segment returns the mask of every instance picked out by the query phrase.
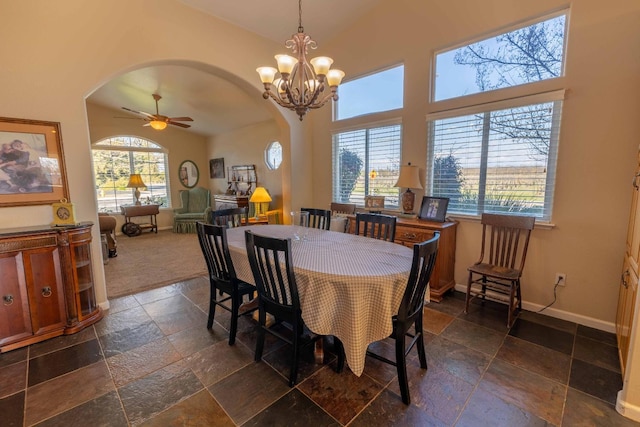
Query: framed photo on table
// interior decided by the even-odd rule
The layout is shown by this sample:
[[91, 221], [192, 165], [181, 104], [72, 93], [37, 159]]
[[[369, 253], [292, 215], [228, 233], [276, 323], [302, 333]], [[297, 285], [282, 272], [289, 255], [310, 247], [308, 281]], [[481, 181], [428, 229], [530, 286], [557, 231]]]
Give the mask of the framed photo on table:
[[445, 198], [424, 196], [422, 202], [420, 210], [418, 216], [419, 219], [437, 222], [443, 222], [445, 221], [449, 198]]
[[380, 210], [384, 208], [385, 206], [385, 196], [365, 196], [364, 205], [365, 209], [374, 210]]
[[53, 204], [69, 197], [60, 126], [58, 122], [10, 118], [0, 117], [0, 206], [13, 206]]

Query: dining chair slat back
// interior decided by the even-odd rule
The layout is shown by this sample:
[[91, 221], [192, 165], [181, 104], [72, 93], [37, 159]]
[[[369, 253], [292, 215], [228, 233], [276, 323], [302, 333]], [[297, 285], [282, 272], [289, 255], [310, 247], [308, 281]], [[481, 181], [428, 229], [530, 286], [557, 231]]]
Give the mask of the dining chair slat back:
[[319, 229], [330, 230], [331, 211], [322, 209], [310, 208], [301, 208], [300, 210], [304, 212], [309, 212], [309, 227]]
[[[228, 247], [226, 232], [227, 227], [197, 222], [196, 227], [200, 246], [206, 262], [210, 284], [210, 296], [207, 329], [212, 329], [217, 305], [231, 313], [231, 320], [229, 336], [229, 345], [234, 345], [237, 329], [237, 322], [239, 315], [239, 308], [243, 301], [245, 295], [252, 297], [255, 291], [255, 287], [237, 278]], [[231, 299], [231, 308], [225, 303]], [[228, 296], [218, 299], [217, 294]], [[245, 314], [254, 310], [248, 310]]]
[[390, 215], [367, 213], [356, 213], [356, 217], [355, 234], [386, 241], [394, 242], [396, 226], [396, 217]]
[[[389, 364], [396, 366], [402, 400], [406, 405], [410, 405], [410, 396], [406, 366], [406, 357], [413, 347], [417, 347], [419, 361], [422, 369], [427, 369], [426, 355], [424, 346], [423, 325], [423, 317], [424, 299], [429, 281], [435, 265], [438, 250], [439, 232], [435, 232], [434, 237], [429, 240], [414, 245], [412, 265], [407, 284], [397, 315], [392, 317], [393, 331], [391, 336], [395, 341], [395, 361], [368, 350], [367, 355]], [[404, 345], [406, 336], [411, 339], [408, 346]], [[409, 331], [414, 326], [414, 333]]]
[[240, 208], [232, 208], [216, 210], [212, 210], [210, 213], [209, 223], [226, 227], [227, 228], [231, 228], [248, 225], [248, 207], [242, 207]]

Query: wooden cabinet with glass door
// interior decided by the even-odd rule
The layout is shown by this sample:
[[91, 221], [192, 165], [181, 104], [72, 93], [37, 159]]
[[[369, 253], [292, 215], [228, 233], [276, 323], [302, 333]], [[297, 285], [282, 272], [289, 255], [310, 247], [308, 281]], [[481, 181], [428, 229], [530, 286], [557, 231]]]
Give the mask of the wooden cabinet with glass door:
[[0, 352], [8, 351], [64, 334], [72, 334], [102, 318], [102, 313], [96, 303], [90, 252], [91, 222], [75, 226], [57, 228], [48, 226], [7, 229], [0, 230]]
[[65, 334], [74, 333], [103, 316], [96, 303], [93, 272], [91, 262], [91, 250], [90, 246], [92, 238], [91, 232], [91, 228], [82, 227], [68, 232], [68, 238], [71, 274], [66, 277], [71, 281], [66, 288], [68, 289], [70, 326], [66, 329]]

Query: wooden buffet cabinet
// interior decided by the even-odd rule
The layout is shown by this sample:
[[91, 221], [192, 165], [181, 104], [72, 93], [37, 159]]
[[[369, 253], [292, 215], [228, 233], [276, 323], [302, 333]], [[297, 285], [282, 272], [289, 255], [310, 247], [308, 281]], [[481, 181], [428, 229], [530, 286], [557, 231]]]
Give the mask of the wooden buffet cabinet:
[[0, 293], [2, 300], [0, 307], [0, 353], [11, 350], [65, 334], [73, 334], [101, 319], [103, 314], [96, 302], [90, 248], [92, 223], [82, 223], [76, 226], [62, 227], [41, 226], [0, 230]]
[[[445, 222], [435, 222], [416, 219], [402, 218], [398, 217], [396, 222], [395, 243], [402, 244], [408, 247], [413, 247], [413, 245], [432, 238], [436, 231], [440, 232], [439, 248], [435, 266], [430, 281], [430, 297], [432, 301], [440, 302], [447, 291], [454, 288], [455, 284], [455, 259], [457, 222], [453, 221]], [[350, 216], [349, 227], [351, 233], [355, 233], [355, 216]]]

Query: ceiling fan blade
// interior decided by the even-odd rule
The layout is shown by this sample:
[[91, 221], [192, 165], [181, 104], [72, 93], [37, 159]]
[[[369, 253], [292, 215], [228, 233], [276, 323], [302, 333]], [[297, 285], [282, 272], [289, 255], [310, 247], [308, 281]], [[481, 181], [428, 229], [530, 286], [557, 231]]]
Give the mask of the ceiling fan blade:
[[192, 126], [185, 124], [177, 122], [174, 122], [170, 120], [169, 122], [168, 120], [168, 124], [184, 128], [188, 128]]
[[193, 119], [189, 117], [172, 117], [168, 119], [172, 121], [193, 121]]
[[124, 119], [141, 120], [149, 120], [145, 117], [141, 117], [119, 116], [115, 116], [112, 118]]
[[153, 119], [154, 117], [155, 119], [155, 115], [148, 113], [127, 108], [128, 107], [120, 107], [123, 109], [127, 111], [142, 115], [146, 116]]

